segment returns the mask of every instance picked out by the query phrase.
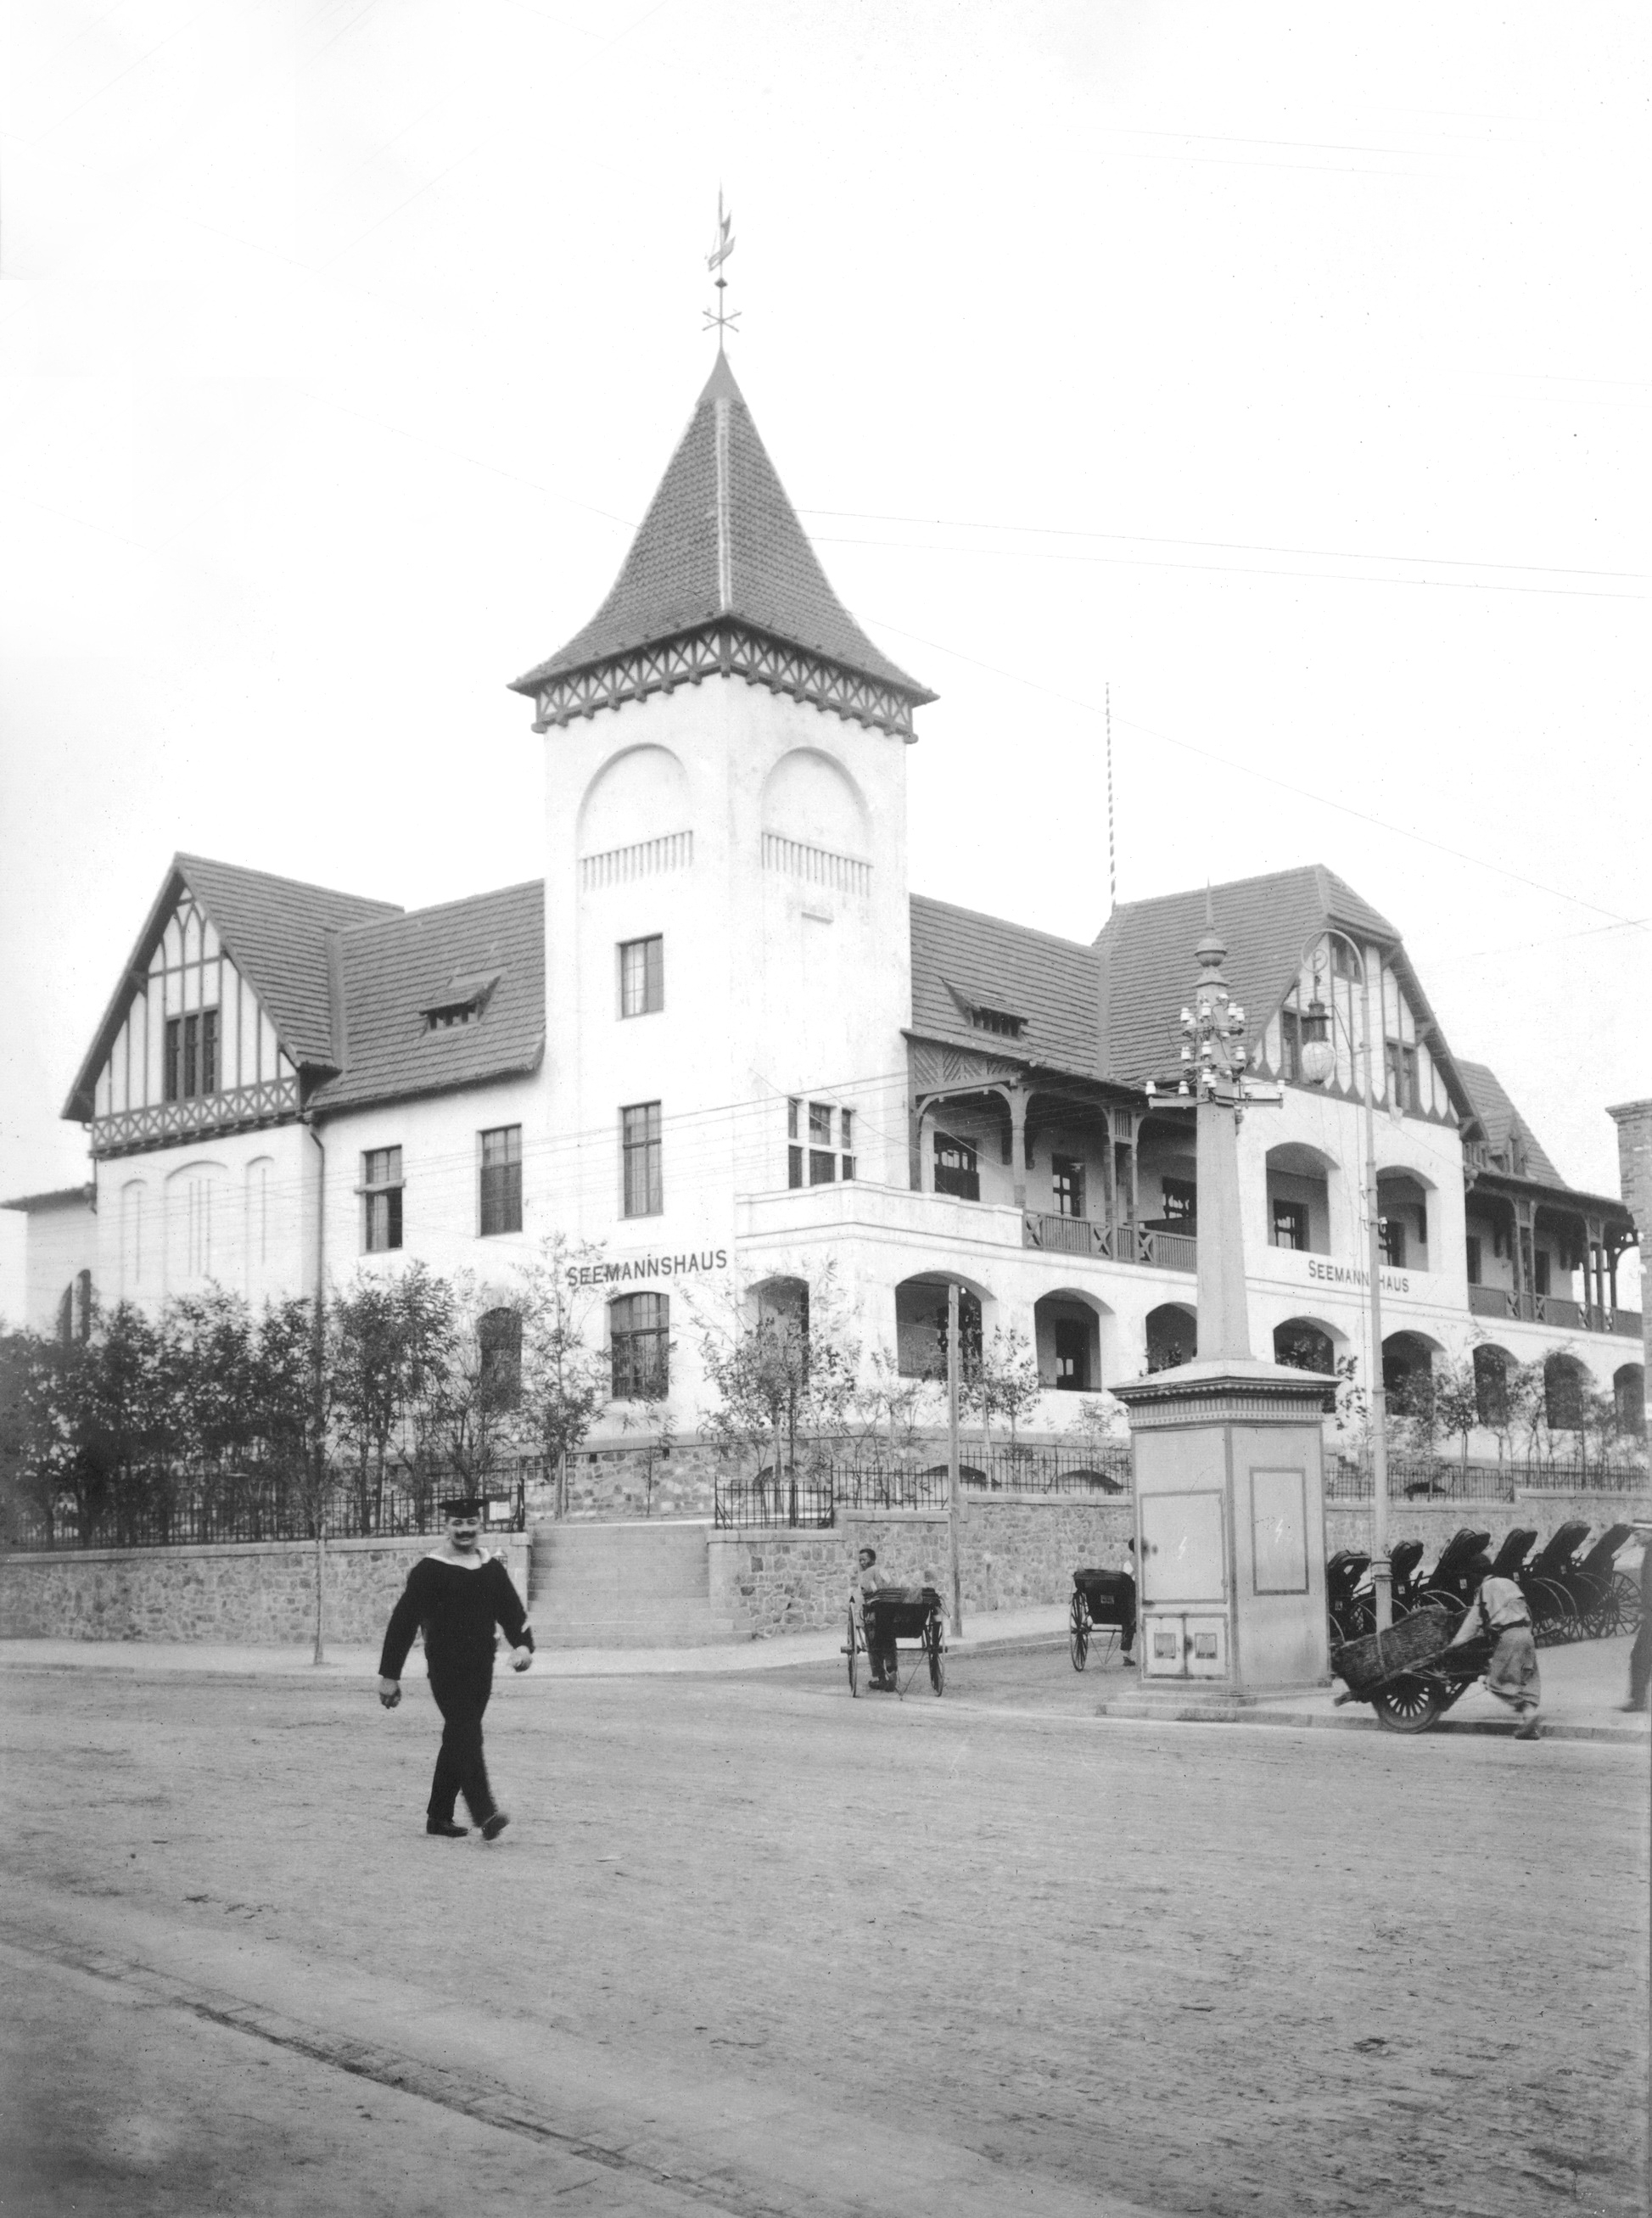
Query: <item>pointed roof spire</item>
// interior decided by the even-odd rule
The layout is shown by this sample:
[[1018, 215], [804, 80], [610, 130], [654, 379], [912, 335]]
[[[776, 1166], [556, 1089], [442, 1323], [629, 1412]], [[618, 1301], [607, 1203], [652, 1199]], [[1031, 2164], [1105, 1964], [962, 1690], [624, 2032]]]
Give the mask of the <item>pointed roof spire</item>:
[[704, 627], [728, 622], [805, 652], [901, 697], [907, 709], [936, 697], [875, 646], [836, 596], [805, 534], [757, 430], [727, 357], [721, 350], [611, 591], [592, 619], [552, 657], [511, 683], [530, 698], [552, 682]]

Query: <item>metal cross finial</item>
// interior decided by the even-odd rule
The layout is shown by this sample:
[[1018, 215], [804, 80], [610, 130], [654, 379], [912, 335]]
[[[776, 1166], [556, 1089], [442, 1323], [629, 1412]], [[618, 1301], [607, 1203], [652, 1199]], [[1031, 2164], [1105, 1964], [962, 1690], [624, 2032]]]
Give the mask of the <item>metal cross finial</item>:
[[719, 297], [715, 311], [705, 311], [702, 329], [715, 329], [718, 331], [720, 354], [723, 352], [725, 334], [733, 330], [739, 319], [739, 312], [727, 312], [725, 296], [727, 281], [721, 273], [724, 263], [736, 245], [731, 231], [732, 214], [725, 214], [722, 192], [720, 187], [717, 227], [713, 251], [706, 257], [708, 270], [714, 273]]

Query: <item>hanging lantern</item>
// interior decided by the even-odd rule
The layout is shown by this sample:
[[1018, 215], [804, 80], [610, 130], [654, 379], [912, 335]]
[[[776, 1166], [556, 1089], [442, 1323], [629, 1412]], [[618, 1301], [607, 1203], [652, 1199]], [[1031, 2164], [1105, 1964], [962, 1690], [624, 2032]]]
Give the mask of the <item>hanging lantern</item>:
[[1301, 1018], [1302, 1048], [1301, 1064], [1303, 1076], [1314, 1086], [1324, 1086], [1335, 1070], [1335, 1050], [1329, 1038], [1329, 1013], [1316, 995]]

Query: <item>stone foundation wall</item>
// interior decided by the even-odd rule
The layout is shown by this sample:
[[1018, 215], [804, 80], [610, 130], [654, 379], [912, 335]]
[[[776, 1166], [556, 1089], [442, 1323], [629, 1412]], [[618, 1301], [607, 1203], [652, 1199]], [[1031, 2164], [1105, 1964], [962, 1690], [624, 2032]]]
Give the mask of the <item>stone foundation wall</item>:
[[[253, 1645], [301, 1645], [314, 1638], [316, 1552], [312, 1544], [276, 1542], [120, 1551], [91, 1550], [8, 1556], [0, 1559], [0, 1637], [131, 1641], [197, 1641]], [[325, 1639], [345, 1645], [377, 1644], [411, 1566], [437, 1543], [424, 1537], [395, 1540], [356, 1540], [329, 1542], [325, 1553]], [[519, 1592], [526, 1594], [529, 1550], [526, 1535], [495, 1535], [487, 1545], [504, 1558]]]
[[[582, 1451], [570, 1459], [568, 1475], [568, 1517], [572, 1521], [626, 1521], [646, 1517], [710, 1519], [714, 1511], [714, 1478], [720, 1464], [716, 1451], [709, 1447], [675, 1446], [666, 1453], [642, 1447]], [[548, 1520], [554, 1513], [554, 1480], [548, 1478], [529, 1485], [526, 1508], [530, 1521]]]
[[[925, 1512], [849, 1513], [831, 1531], [714, 1531], [709, 1538], [712, 1607], [755, 1638], [835, 1626], [843, 1618], [859, 1547], [869, 1545], [877, 1550], [880, 1570], [900, 1583], [950, 1589], [947, 1520], [944, 1514]], [[1126, 1567], [1131, 1560], [1125, 1545], [1135, 1529], [1129, 1500], [1098, 1504], [1055, 1497], [1002, 1496], [966, 1505], [960, 1533], [961, 1582], [966, 1612], [986, 1613], [1064, 1601], [1072, 1591], [1072, 1572], [1080, 1566]]]

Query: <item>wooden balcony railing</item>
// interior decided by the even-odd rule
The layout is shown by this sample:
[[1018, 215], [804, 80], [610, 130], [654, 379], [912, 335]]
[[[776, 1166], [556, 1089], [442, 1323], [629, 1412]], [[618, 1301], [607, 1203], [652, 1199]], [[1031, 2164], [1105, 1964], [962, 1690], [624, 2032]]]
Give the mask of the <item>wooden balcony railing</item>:
[[1510, 1290], [1471, 1285], [1468, 1289], [1469, 1310], [1476, 1316], [1503, 1321], [1519, 1321], [1574, 1330], [1592, 1331], [1637, 1339], [1643, 1331], [1641, 1313], [1578, 1303], [1569, 1298], [1528, 1293], [1518, 1295]]
[[1197, 1270], [1197, 1243], [1194, 1236], [1127, 1225], [1111, 1229], [1096, 1221], [1028, 1210], [1023, 1212], [1023, 1245], [1048, 1252], [1079, 1255], [1192, 1273]]

